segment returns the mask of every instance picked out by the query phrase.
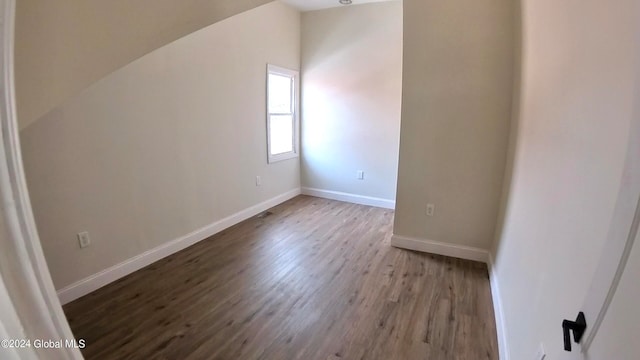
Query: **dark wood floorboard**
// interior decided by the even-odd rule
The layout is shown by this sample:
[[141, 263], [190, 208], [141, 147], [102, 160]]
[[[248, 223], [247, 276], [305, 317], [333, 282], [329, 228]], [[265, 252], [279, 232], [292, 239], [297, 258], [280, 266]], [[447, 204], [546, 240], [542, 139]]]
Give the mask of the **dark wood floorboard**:
[[82, 354], [88, 359], [394, 359], [469, 360], [498, 358], [494, 317], [486, 264], [397, 249], [390, 246], [394, 211], [304, 196], [300, 196], [271, 209], [272, 214], [263, 218], [254, 217], [66, 305], [64, 309], [76, 338], [85, 338], [87, 345]]

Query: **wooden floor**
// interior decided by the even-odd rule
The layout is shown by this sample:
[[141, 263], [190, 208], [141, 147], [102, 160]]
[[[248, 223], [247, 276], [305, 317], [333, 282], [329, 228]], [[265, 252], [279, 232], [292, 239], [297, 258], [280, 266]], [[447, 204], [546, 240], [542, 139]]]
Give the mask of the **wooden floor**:
[[394, 212], [388, 210], [304, 196], [300, 196], [270, 210], [273, 215], [249, 219], [189, 248], [157, 262], [64, 307], [76, 338], [85, 338], [87, 345], [82, 354], [88, 359], [340, 359], [466, 359], [497, 359], [496, 332], [487, 271], [484, 264], [393, 248], [389, 246]]

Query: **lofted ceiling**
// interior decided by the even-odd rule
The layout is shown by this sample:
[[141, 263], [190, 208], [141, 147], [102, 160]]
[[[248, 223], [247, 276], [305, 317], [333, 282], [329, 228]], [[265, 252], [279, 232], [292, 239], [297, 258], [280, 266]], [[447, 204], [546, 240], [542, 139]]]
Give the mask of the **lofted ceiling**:
[[368, 3], [388, 1], [398, 1], [396, 0], [351, 0], [353, 1], [352, 5], [343, 5], [338, 2], [338, 0], [280, 0], [296, 8], [301, 11], [307, 11], [323, 9], [335, 7], [346, 6], [350, 6]]

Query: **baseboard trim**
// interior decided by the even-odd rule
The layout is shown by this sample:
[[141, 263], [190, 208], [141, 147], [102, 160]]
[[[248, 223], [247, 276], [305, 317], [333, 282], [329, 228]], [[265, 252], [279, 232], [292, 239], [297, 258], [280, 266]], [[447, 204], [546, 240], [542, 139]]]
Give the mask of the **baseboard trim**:
[[390, 209], [395, 209], [395, 201], [393, 200], [374, 197], [360, 195], [336, 191], [313, 188], [303, 187], [301, 190], [303, 194], [323, 198], [358, 204], [371, 206]]
[[407, 237], [393, 234], [391, 240], [391, 245], [395, 247], [424, 252], [458, 258], [487, 263], [489, 260], [489, 252], [483, 249], [429, 240]]
[[493, 257], [489, 254], [488, 268], [489, 272], [493, 307], [494, 309], [494, 314], [496, 322], [496, 329], [499, 353], [499, 359], [504, 360], [509, 360], [510, 357], [507, 344], [506, 329], [502, 304], [502, 300], [499, 283], [494, 264]]
[[301, 194], [301, 189], [297, 188], [245, 209], [213, 223], [205, 226], [181, 237], [168, 242], [99, 272], [58, 290], [57, 294], [62, 304], [66, 304], [144, 267], [188, 247], [213, 235], [225, 229], [260, 213], [270, 208]]

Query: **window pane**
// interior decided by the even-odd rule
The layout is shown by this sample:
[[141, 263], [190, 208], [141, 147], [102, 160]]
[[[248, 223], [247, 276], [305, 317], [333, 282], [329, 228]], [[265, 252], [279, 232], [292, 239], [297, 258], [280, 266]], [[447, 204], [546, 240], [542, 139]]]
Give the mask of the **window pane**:
[[270, 118], [270, 149], [271, 155], [275, 155], [293, 151], [293, 115], [272, 115]]
[[289, 77], [273, 74], [268, 74], [268, 113], [292, 113], [291, 109], [292, 79]]

